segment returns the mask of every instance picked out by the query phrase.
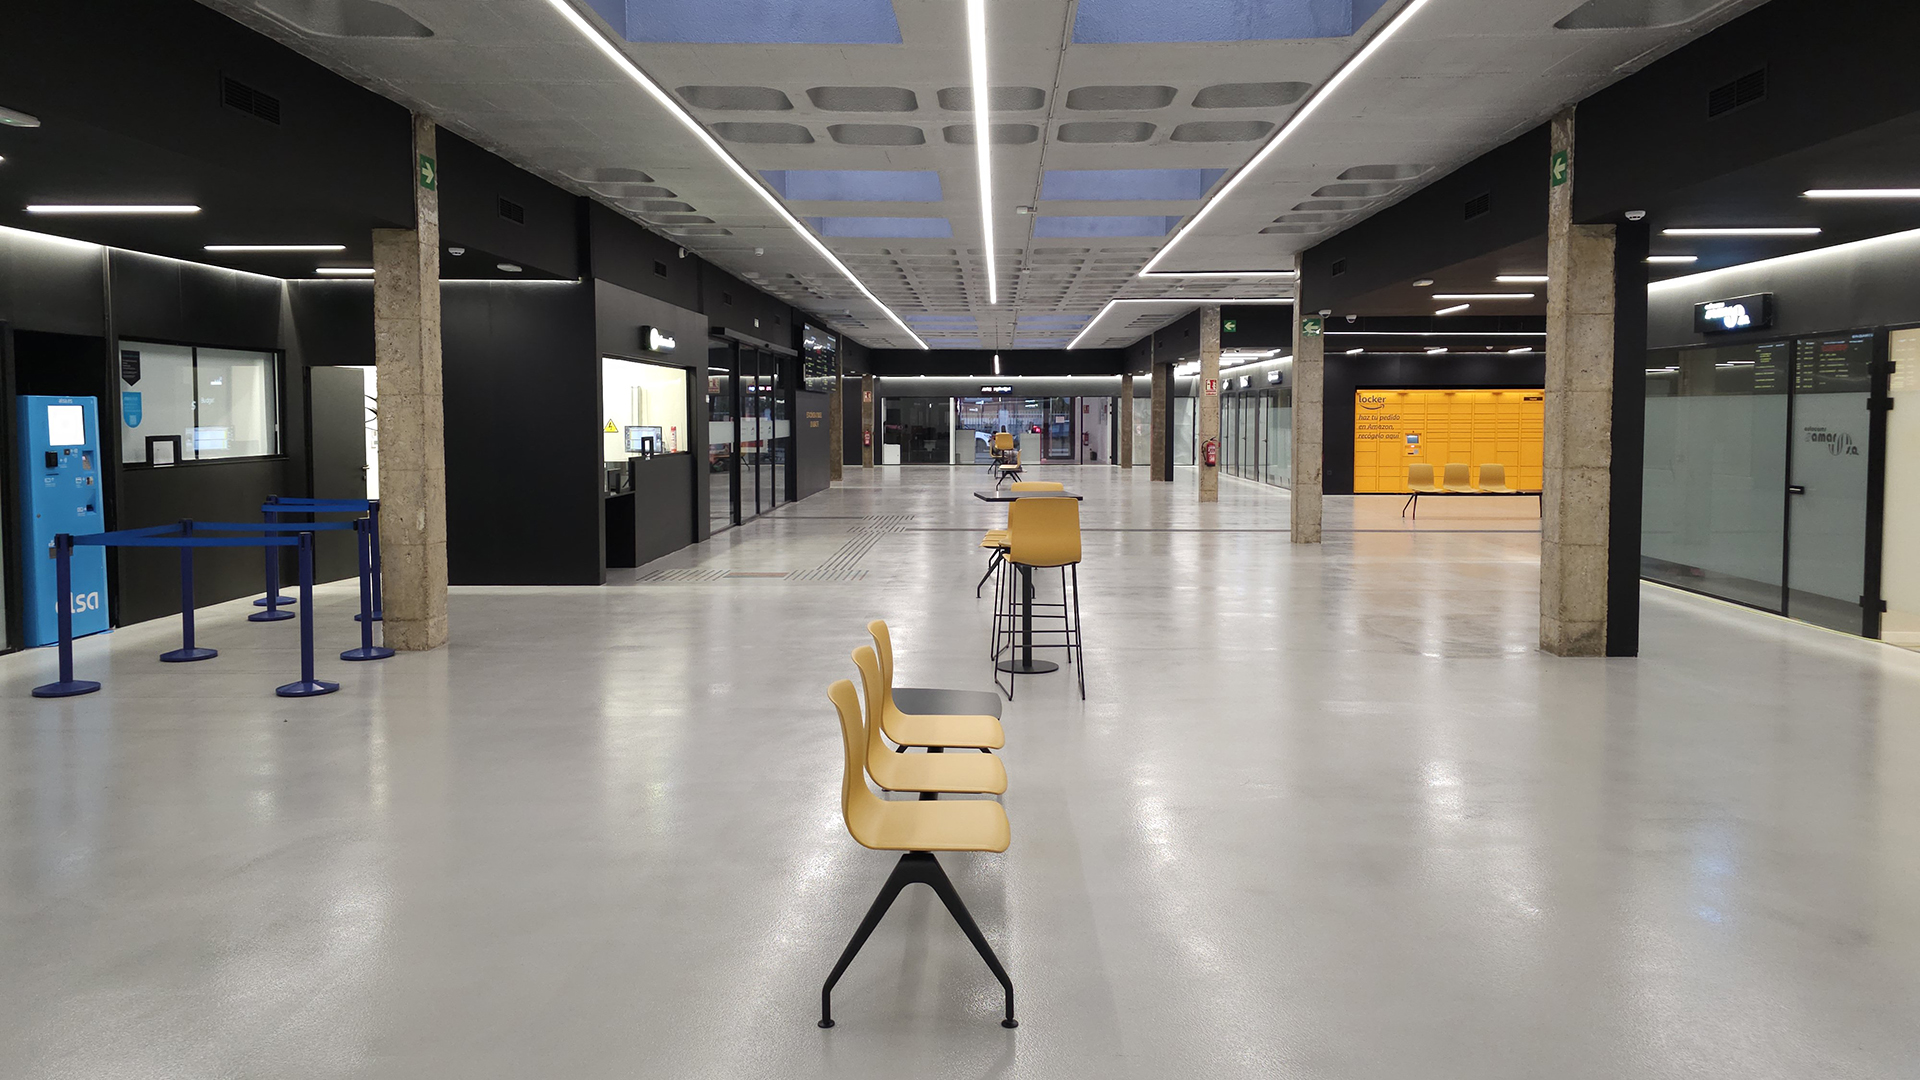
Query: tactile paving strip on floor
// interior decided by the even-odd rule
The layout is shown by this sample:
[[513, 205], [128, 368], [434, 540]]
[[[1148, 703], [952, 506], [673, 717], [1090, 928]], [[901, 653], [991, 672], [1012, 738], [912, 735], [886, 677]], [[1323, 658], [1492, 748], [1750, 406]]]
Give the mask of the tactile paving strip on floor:
[[639, 578], [640, 582], [680, 582], [720, 580], [728, 576], [729, 572], [722, 568], [680, 568], [656, 570]]
[[856, 536], [820, 566], [793, 574], [789, 580], [814, 582], [857, 581], [867, 577], [867, 571], [856, 566], [886, 534], [905, 531], [913, 519], [912, 514], [882, 514], [867, 516], [851, 529]]

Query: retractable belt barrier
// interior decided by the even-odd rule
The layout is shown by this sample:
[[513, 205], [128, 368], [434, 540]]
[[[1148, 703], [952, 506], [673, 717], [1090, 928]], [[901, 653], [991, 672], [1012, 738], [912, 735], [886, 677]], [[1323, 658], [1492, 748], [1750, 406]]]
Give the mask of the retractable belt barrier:
[[[312, 606], [314, 533], [351, 530], [357, 535], [361, 646], [341, 653], [341, 659], [353, 661], [384, 659], [393, 655], [393, 650], [372, 644], [372, 622], [378, 619], [374, 606], [378, 520], [371, 516], [346, 522], [277, 523], [265, 524], [181, 521], [174, 524], [83, 535], [57, 534], [53, 540], [56, 562], [59, 681], [33, 688], [35, 697], [69, 697], [98, 691], [101, 683], [73, 677], [71, 570], [72, 549], [79, 546], [178, 548], [181, 554], [182, 645], [158, 657], [162, 662], [181, 663], [212, 659], [218, 651], [196, 646], [194, 632], [193, 549], [259, 547], [265, 550], [269, 567], [270, 598], [277, 596], [277, 584], [272, 581], [275, 548], [297, 548], [299, 556], [300, 679], [276, 688], [276, 694], [285, 697], [319, 696], [337, 691], [340, 685], [315, 678]], [[259, 533], [255, 536], [204, 536], [205, 531]], [[278, 613], [277, 618], [293, 618], [293, 613]], [[357, 502], [362, 511], [369, 506], [364, 499]], [[263, 621], [256, 612], [249, 620]]]
[[[261, 510], [269, 527], [279, 522], [281, 514], [327, 514], [348, 513], [365, 515], [370, 535], [370, 571], [369, 588], [372, 598], [370, 613], [365, 611], [355, 615], [356, 621], [383, 620], [381, 558], [379, 520], [379, 499], [321, 499], [275, 496], [268, 496]], [[292, 613], [279, 609], [294, 606], [295, 600], [279, 593], [279, 565], [275, 553], [269, 548], [265, 553], [265, 594], [253, 604], [266, 610], [249, 615], [249, 620], [259, 622], [282, 620], [294, 617]], [[346, 523], [335, 523], [330, 527], [341, 528]]]

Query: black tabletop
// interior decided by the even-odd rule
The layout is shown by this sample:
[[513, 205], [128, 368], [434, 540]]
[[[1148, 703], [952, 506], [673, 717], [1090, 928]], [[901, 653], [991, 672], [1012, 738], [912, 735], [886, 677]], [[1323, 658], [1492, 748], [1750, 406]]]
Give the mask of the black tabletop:
[[975, 498], [991, 503], [1010, 502], [1026, 498], [1070, 498], [1078, 501], [1084, 499], [1080, 494], [1067, 491], [1027, 491], [993, 490], [972, 492]]

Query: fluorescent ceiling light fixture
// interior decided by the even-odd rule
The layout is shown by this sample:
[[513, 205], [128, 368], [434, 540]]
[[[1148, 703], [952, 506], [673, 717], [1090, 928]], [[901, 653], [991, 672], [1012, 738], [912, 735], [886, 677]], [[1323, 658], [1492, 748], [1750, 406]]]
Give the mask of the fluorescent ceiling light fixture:
[[201, 209], [198, 205], [180, 204], [31, 204], [25, 207], [27, 213], [49, 215], [135, 215], [140, 214], [181, 215], [198, 213]]
[[371, 276], [375, 275], [375, 269], [370, 267], [320, 267], [315, 270], [316, 274], [327, 276]]
[[1529, 345], [1510, 349], [1506, 350], [1510, 354], [1523, 354], [1530, 353], [1534, 351]]
[[1422, 288], [1431, 287], [1435, 283], [1433, 279], [1427, 278], [1414, 280], [1413, 286]]
[[1202, 367], [1198, 361], [1193, 361], [1176, 365], [1173, 372], [1176, 377], [1196, 375]]
[[1439, 301], [1446, 301], [1451, 300], [1466, 301], [1530, 300], [1535, 298], [1535, 293], [1443, 293], [1433, 294], [1432, 299]]
[[991, 88], [988, 80], [985, 0], [967, 0], [967, 11], [977, 167], [980, 190], [983, 237], [983, 253], [986, 265], [990, 304], [997, 304], [997, 273], [994, 238], [994, 218], [992, 194], [991, 145], [989, 97]]
[[1697, 255], [1649, 255], [1645, 261], [1649, 264], [1690, 264], [1699, 260]]
[[1294, 305], [1294, 299], [1285, 297], [1228, 299], [1193, 297], [1159, 297], [1155, 298], [1116, 298], [1108, 301], [1100, 310], [1080, 331], [1067, 346], [1068, 350], [1076, 348], [1084, 337], [1116, 306], [1122, 304], [1177, 304], [1199, 306], [1204, 303], [1215, 303], [1222, 306], [1259, 305]]
[[1449, 349], [1443, 346], [1435, 346], [1425, 348], [1426, 355], [1434, 355], [1448, 353]]
[[1248, 271], [1172, 271], [1149, 273], [1142, 272], [1139, 276], [1159, 278], [1239, 278], [1254, 279], [1291, 278], [1296, 276], [1296, 270], [1250, 270]]
[[1672, 278], [1649, 284], [1649, 290], [1668, 290], [1685, 287], [1719, 275], [1737, 273], [1819, 259], [1854, 255], [1870, 247], [1888, 244], [1920, 244], [1920, 230], [1907, 230], [1821, 248], [1807, 250], [1717, 269]]
[[1494, 277], [1495, 283], [1508, 284], [1546, 284], [1549, 280], [1549, 276], [1542, 274], [1537, 275], [1531, 274], [1501, 274]]
[[336, 252], [345, 250], [344, 244], [233, 244], [231, 245], [205, 245], [203, 249], [208, 252], [224, 253], [310, 252]]
[[1470, 305], [1466, 303], [1461, 303], [1456, 305], [1437, 310], [1435, 316], [1443, 316], [1457, 313], [1465, 311], [1469, 309]]
[[1151, 276], [1156, 266], [1183, 240], [1194, 232], [1202, 221], [1261, 166], [1349, 78], [1356, 72], [1418, 13], [1430, 0], [1412, 0], [1310, 96], [1251, 159], [1231, 176], [1143, 267], [1138, 276]]
[[1718, 237], [1778, 237], [1819, 235], [1822, 230], [1817, 227], [1727, 227], [1723, 228], [1668, 228], [1662, 230], [1663, 235], [1674, 236]]
[[1378, 337], [1404, 336], [1423, 337], [1470, 337], [1477, 338], [1502, 337], [1545, 338], [1545, 332], [1492, 331], [1483, 332], [1455, 331], [1336, 331], [1325, 331], [1325, 336], [1355, 336]]
[[635, 64], [616, 43], [612, 42], [566, 0], [548, 0], [549, 4], [592, 45], [688, 130], [690, 134], [730, 171], [764, 201], [777, 216], [909, 337], [921, 350], [930, 348], [889, 306], [882, 302], [848, 266], [830, 250], [816, 234], [799, 221], [772, 190], [723, 148], [715, 138], [665, 90]]
[[1803, 192], [1804, 197], [1812, 199], [1920, 199], [1920, 188], [1880, 188], [1878, 189], [1811, 189]]
[[24, 128], [37, 128], [41, 126], [41, 122], [37, 116], [9, 108], [0, 107], [0, 126]]
[[993, 357], [993, 374], [997, 376], [1001, 375], [1001, 359], [999, 354], [995, 353]]
[[1366, 351], [1362, 348], [1355, 348], [1346, 351], [1346, 355], [1354, 355], [1361, 354]]

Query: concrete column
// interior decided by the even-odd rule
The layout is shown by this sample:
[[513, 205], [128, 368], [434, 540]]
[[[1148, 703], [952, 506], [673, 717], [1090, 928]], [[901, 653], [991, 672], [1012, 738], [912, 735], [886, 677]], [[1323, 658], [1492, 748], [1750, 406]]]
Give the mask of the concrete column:
[[436, 128], [430, 117], [413, 117], [415, 229], [373, 229], [375, 361], [380, 400], [379, 476], [383, 567], [384, 644], [399, 650], [427, 650], [448, 641], [444, 441], [439, 270]]
[[[1601, 656], [1607, 653], [1613, 394], [1615, 359], [1615, 228], [1611, 225], [1576, 225], [1572, 219], [1573, 189], [1574, 109], [1568, 108], [1552, 119], [1551, 138], [1555, 172], [1549, 187], [1547, 318], [1544, 437], [1544, 486], [1541, 539], [1540, 648], [1559, 656]], [[1557, 157], [1567, 154], [1563, 180]]]
[[1220, 431], [1220, 396], [1221, 310], [1219, 305], [1205, 305], [1200, 310], [1200, 353], [1199, 394], [1196, 413], [1198, 482], [1199, 501], [1203, 503], [1218, 502], [1219, 467], [1206, 467], [1203, 450], [1209, 440], [1218, 441]]
[[1151, 368], [1150, 383], [1150, 479], [1156, 481], [1172, 481], [1171, 433], [1172, 403], [1174, 384], [1171, 365], [1157, 363]]
[[875, 393], [875, 378], [871, 373], [861, 375], [861, 408], [860, 413], [862, 430], [866, 437], [862, 441], [862, 468], [874, 468], [880, 434], [875, 419], [878, 404]]
[[[1324, 448], [1324, 324], [1320, 316], [1305, 314], [1305, 303], [1297, 289], [1294, 307], [1292, 438], [1291, 538], [1293, 543], [1319, 543], [1322, 539], [1322, 511]], [[1296, 255], [1296, 282], [1301, 281], [1302, 260]]]
[[1134, 443], [1133, 445], [1134, 376], [1130, 373], [1122, 375], [1121, 393], [1118, 405], [1118, 422], [1119, 434], [1116, 461], [1122, 469], [1131, 469], [1133, 462]]
[[837, 352], [831, 378], [831, 392], [829, 396], [827, 420], [829, 445], [829, 481], [843, 480], [845, 454], [844, 439], [844, 386], [841, 376]]

